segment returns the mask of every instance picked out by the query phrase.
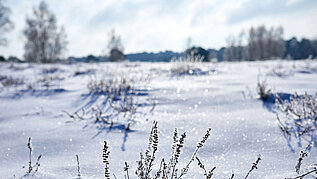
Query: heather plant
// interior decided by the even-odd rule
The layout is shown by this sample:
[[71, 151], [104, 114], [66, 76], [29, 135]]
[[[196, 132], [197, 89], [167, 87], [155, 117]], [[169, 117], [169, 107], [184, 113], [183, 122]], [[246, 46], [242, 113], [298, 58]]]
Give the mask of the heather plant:
[[[29, 81], [26, 83], [25, 84], [26, 89], [28, 90], [37, 91], [37, 90], [44, 91], [52, 90], [61, 88], [61, 81], [65, 79], [65, 78], [60, 76], [57, 74], [50, 74], [54, 72], [46, 72], [48, 73], [43, 73], [38, 79], [36, 76], [35, 80], [31, 81]], [[48, 70], [50, 69], [45, 69]]]
[[311, 144], [310, 144], [306, 146], [305, 150], [300, 151], [300, 155], [299, 156], [298, 161], [295, 167], [297, 175], [298, 173], [299, 175], [301, 167], [302, 163], [302, 162], [304, 159], [304, 158], [308, 156], [308, 150], [311, 146]]
[[[96, 75], [90, 77], [87, 87], [90, 93], [94, 95], [104, 95], [106, 98], [102, 104], [102, 107], [109, 106], [105, 110], [101, 109], [97, 104], [87, 111], [91, 113], [96, 122], [101, 122], [105, 124], [110, 124], [111, 128], [114, 124], [113, 120], [114, 118], [118, 120], [122, 118], [128, 121], [125, 129], [129, 130], [130, 128], [131, 121], [133, 122], [135, 118], [135, 115], [137, 112], [138, 107], [143, 106], [140, 104], [139, 104], [137, 100], [140, 92], [143, 93], [139, 96], [143, 96], [148, 94], [148, 87], [145, 91], [145, 86], [148, 85], [150, 79], [148, 75], [142, 76], [144, 75], [134, 77], [127, 75], [114, 75], [112, 72], [108, 78], [104, 77], [98, 79]], [[78, 113], [71, 114], [65, 111], [62, 111], [70, 117], [74, 119], [82, 119], [86, 118], [84, 113], [81, 117]], [[156, 100], [147, 100], [143, 105], [144, 106], [147, 106], [147, 102], [150, 101], [152, 106], [152, 107], [148, 113], [152, 113], [157, 103]]]
[[[199, 168], [203, 170], [204, 174], [204, 178], [209, 179], [213, 176], [215, 171], [216, 167], [214, 167], [209, 170], [207, 170], [202, 162], [197, 155], [199, 151], [205, 144], [211, 134], [211, 128], [208, 129], [202, 139], [197, 143], [196, 148], [189, 160], [182, 169], [179, 166], [179, 161], [185, 141], [186, 137], [186, 133], [182, 133], [180, 137], [177, 128], [174, 130], [173, 137], [172, 151], [169, 161], [164, 158], [160, 160], [157, 159], [157, 154], [159, 146], [159, 136], [158, 123], [154, 121], [149, 137], [147, 148], [144, 153], [140, 152], [140, 158], [137, 162], [137, 167], [135, 173], [136, 177], [142, 179], [160, 179], [158, 178], [167, 179], [180, 179], [185, 177], [188, 173], [192, 163], [196, 160]], [[104, 140], [103, 155], [103, 162], [105, 165], [105, 178], [110, 179], [109, 158], [110, 154], [108, 143]], [[253, 170], [257, 169], [261, 159], [259, 155], [257, 159], [252, 165], [251, 168], [243, 179], [247, 179], [249, 177]], [[130, 167], [126, 161], [123, 168], [125, 173], [123, 178], [127, 179], [130, 178], [129, 172]], [[235, 175], [233, 174], [228, 178], [233, 179]], [[158, 168], [154, 168], [154, 166], [158, 166]], [[115, 174], [112, 175], [117, 178]]]
[[55, 75], [48, 74], [44, 75], [39, 79], [38, 80], [39, 86], [41, 86], [45, 88], [45, 90], [48, 90], [52, 88], [52, 87], [59, 88], [60, 88], [60, 81], [64, 80], [64, 78], [59, 76], [58, 74]]
[[204, 57], [198, 55], [190, 54], [185, 57], [173, 58], [171, 61], [171, 65], [170, 70], [172, 74], [180, 75], [184, 75], [186, 74], [191, 75], [195, 74], [195, 70], [199, 69], [199, 64], [203, 62]]
[[135, 113], [137, 103], [134, 103], [135, 99], [134, 101], [135, 96], [136, 95], [132, 94], [133, 90], [132, 84], [134, 81], [132, 78], [120, 76], [121, 77], [115, 77], [115, 76], [107, 80], [105, 79], [97, 80], [96, 75], [95, 77], [91, 77], [87, 87], [89, 89], [90, 93], [101, 94], [106, 95], [108, 99], [109, 104], [113, 109], [119, 113], [127, 113], [125, 112]]
[[[280, 65], [274, 67], [266, 74], [273, 76], [282, 77], [286, 77], [290, 76], [294, 74], [294, 71], [291, 69], [283, 67], [280, 63]], [[294, 66], [293, 67], [294, 69]]]
[[[116, 124], [118, 123], [113, 120], [115, 119], [119, 120], [119, 118], [120, 116], [114, 112], [105, 112], [97, 105], [96, 105], [86, 112], [83, 107], [82, 110], [74, 113], [72, 114], [64, 110], [62, 110], [62, 112], [75, 121], [93, 119], [95, 124], [100, 124], [100, 127], [105, 127], [103, 126], [107, 125], [111, 128]], [[135, 115], [131, 113], [128, 117], [126, 114], [130, 112], [128, 111], [126, 111], [123, 116], [123, 118], [127, 118], [127, 124], [124, 124], [125, 126], [124, 130], [130, 130], [131, 121], [133, 121], [133, 115]], [[73, 121], [69, 121], [67, 122], [71, 122]], [[121, 125], [123, 125], [122, 124], [118, 124]]]
[[253, 170], [258, 169], [257, 167], [261, 159], [259, 155], [257, 159], [252, 165], [251, 168], [248, 172], [244, 178], [245, 179], [247, 179], [250, 174]]
[[314, 164], [309, 166], [307, 171], [301, 172], [301, 168], [304, 158], [308, 157], [309, 153], [309, 151], [314, 144], [315, 143], [309, 143], [305, 148], [305, 149], [300, 151], [299, 157], [297, 161], [297, 163], [295, 167], [295, 170], [298, 175], [298, 176], [290, 178], [285, 178], [288, 179], [301, 179], [307, 176], [311, 176], [312, 177], [317, 178], [317, 163]]
[[278, 108], [283, 115], [283, 122], [277, 114], [277, 119], [280, 125], [281, 130], [287, 134], [295, 133], [297, 137], [306, 134], [311, 134], [315, 132], [317, 128], [317, 93], [314, 95], [309, 95], [306, 93], [303, 95], [298, 95], [295, 91], [295, 95], [290, 96], [290, 100], [282, 100], [276, 93], [276, 103]]
[[[211, 129], [209, 128], [206, 133], [204, 137], [198, 143], [195, 150], [190, 159], [187, 163], [182, 169], [178, 167], [180, 155], [181, 155], [184, 144], [185, 143], [186, 133], [182, 133], [180, 137], [176, 128], [173, 135], [173, 140], [171, 157], [167, 162], [164, 158], [160, 160], [158, 169], [152, 168], [156, 166], [157, 158], [157, 153], [159, 145], [159, 132], [156, 120], [155, 121], [150, 132], [148, 145], [146, 150], [144, 153], [140, 152], [140, 158], [137, 162], [137, 168], [135, 174], [138, 178], [143, 179], [156, 178], [172, 179], [176, 178], [179, 179], [184, 177], [188, 172], [192, 163], [197, 159], [197, 154], [202, 147], [203, 147], [210, 135]], [[110, 152], [106, 140], [103, 150], [103, 161], [105, 164], [105, 178], [110, 178], [109, 164], [109, 160], [108, 160]], [[128, 173], [130, 167], [126, 161], [124, 168], [125, 174], [125, 178], [129, 178], [129, 171]], [[215, 169], [215, 167], [208, 172], [208, 175], [206, 171], [206, 178], [211, 178]], [[199, 165], [203, 166], [200, 161]]]
[[123, 97], [128, 96], [137, 96], [140, 92], [141, 91], [149, 91], [150, 88], [148, 86], [151, 76], [149, 75], [144, 74], [136, 75], [131, 74], [131, 73], [130, 69], [128, 73], [120, 74], [112, 72], [105, 74], [102, 76], [96, 75], [90, 76], [90, 78], [87, 84], [87, 90], [88, 88], [90, 94], [101, 95], [103, 95], [114, 101], [119, 100]]
[[120, 95], [129, 93], [131, 90], [131, 84], [133, 81], [133, 80], [127, 77], [115, 77], [115, 76], [109, 79], [107, 79], [103, 78], [99, 80], [98, 81], [97, 76], [90, 76], [90, 79], [87, 85], [87, 87], [90, 93], [97, 94], [101, 94], [105, 95], [113, 100], [118, 99], [119, 96], [120, 98]]
[[[196, 160], [198, 166], [203, 172], [204, 177], [198, 177], [201, 178], [211, 179], [214, 175], [216, 167], [212, 167], [209, 171], [200, 159], [197, 155], [200, 149], [203, 148], [211, 133], [211, 129], [209, 128], [201, 140], [197, 143], [196, 148], [189, 160], [183, 168], [179, 167], [179, 161], [186, 138], [186, 133], [182, 133], [180, 137], [177, 128], [174, 130], [173, 137], [172, 151], [169, 161], [164, 158], [160, 160], [157, 159], [157, 154], [159, 146], [159, 136], [158, 123], [154, 120], [151, 130], [147, 147], [144, 153], [140, 152], [140, 158], [137, 162], [136, 160], [137, 166], [135, 173], [135, 177], [142, 179], [160, 179], [158, 178], [167, 179], [180, 179], [185, 177], [189, 171], [192, 163]], [[308, 176], [317, 177], [317, 163], [309, 166], [307, 170], [303, 171], [302, 169], [303, 160], [309, 156], [309, 151], [315, 143], [309, 143], [304, 150], [300, 151], [299, 157], [296, 163], [295, 170], [298, 176], [284, 179], [301, 179]], [[108, 142], [104, 141], [102, 158], [104, 165], [104, 178], [110, 179], [112, 174], [115, 179], [117, 179], [116, 175], [110, 171], [110, 163], [109, 159], [110, 155], [110, 148]], [[33, 149], [31, 145], [31, 138], [29, 138], [27, 146], [29, 150], [29, 157], [28, 170], [26, 176], [32, 174], [34, 175], [38, 170], [40, 165], [39, 161], [42, 155], [39, 155], [34, 165], [32, 162], [32, 153]], [[254, 163], [252, 163], [251, 167], [243, 178], [248, 179], [253, 171], [257, 169], [259, 164], [262, 159], [259, 155]], [[125, 179], [129, 179], [131, 174], [130, 170], [131, 166], [126, 162], [124, 162], [123, 170]], [[76, 154], [77, 174], [77, 179], [82, 178], [79, 156]], [[235, 179], [235, 174], [233, 173], [227, 178], [231, 179]]]
[[261, 82], [258, 74], [257, 81], [258, 81], [257, 84], [257, 89], [256, 87], [257, 92], [260, 97], [261, 100], [266, 101], [269, 97], [271, 93], [271, 89], [268, 89], [266, 79], [262, 81]]
[[[29, 137], [27, 146], [29, 150], [29, 159], [28, 166], [27, 175], [34, 174], [37, 172], [40, 166], [40, 163], [39, 162], [42, 156], [41, 154], [38, 156], [35, 164], [32, 164], [32, 157], [33, 157], [32, 155], [33, 149], [31, 145], [31, 137]], [[24, 165], [23, 168], [26, 168]]]
[[198, 157], [196, 157], [197, 163], [198, 161], [198, 165], [204, 172], [204, 177], [205, 175], [206, 179], [210, 179], [214, 174], [213, 172], [216, 168], [217, 167], [213, 167], [209, 172], [208, 170], [208, 174], [206, 169], [205, 166]]
[[80, 156], [76, 155], [77, 167], [77, 179], [81, 179], [80, 165], [79, 157]]
[[38, 89], [38, 83], [34, 82], [28, 82], [26, 85], [27, 90], [29, 90], [33, 91], [37, 89]]
[[109, 98], [109, 104], [112, 108], [113, 109], [119, 113], [124, 113], [124, 115], [125, 117], [128, 113], [131, 118], [136, 112], [138, 105], [137, 101], [136, 103], [134, 97], [135, 96], [124, 94], [125, 93], [121, 94], [121, 99], [119, 100], [114, 100], [111, 98]]
[[110, 154], [109, 147], [106, 141], [104, 141], [103, 153], [102, 158], [103, 158], [103, 162], [105, 165], [105, 171], [104, 176], [106, 179], [110, 179], [110, 174], [109, 163], [110, 165], [109, 160], [109, 156]]
[[92, 110], [93, 120], [94, 118], [96, 123], [100, 123], [100, 122], [104, 124], [110, 124], [110, 127], [112, 127], [114, 123], [113, 121], [114, 115], [112, 113], [108, 114], [106, 114], [102, 111], [98, 105], [93, 107], [92, 106], [91, 112]]
[[51, 67], [47, 68], [43, 68], [42, 71], [43, 74], [52, 74], [58, 72], [60, 69], [57, 67]]
[[6, 87], [10, 87], [14, 86], [15, 87], [21, 85], [25, 83], [23, 79], [17, 78], [15, 78], [11, 76], [4, 76], [0, 75], [0, 83], [3, 88]]
[[85, 69], [87, 70], [79, 69], [78, 66], [74, 72], [74, 76], [77, 76], [89, 74], [94, 74], [96, 70], [97, 69]]

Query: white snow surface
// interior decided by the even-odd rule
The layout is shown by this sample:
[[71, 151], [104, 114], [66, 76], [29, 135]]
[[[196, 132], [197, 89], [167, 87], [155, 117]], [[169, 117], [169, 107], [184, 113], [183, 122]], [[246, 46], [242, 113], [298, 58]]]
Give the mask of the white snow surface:
[[[293, 137], [289, 141], [279, 128], [274, 111], [274, 104], [262, 102], [256, 94], [257, 74], [261, 74], [261, 79], [267, 79], [268, 86], [275, 92], [294, 94], [293, 92], [313, 94], [317, 92], [317, 61], [290, 61], [274, 60], [265, 62], [199, 63], [196, 67], [200, 69], [199, 73], [191, 75], [187, 74], [179, 75], [171, 73], [172, 63], [135, 63], [125, 62], [121, 63], [65, 64], [51, 64], [45, 65], [0, 63], [0, 75], [23, 79], [26, 84], [10, 87], [1, 87], [0, 98], [0, 178], [77, 178], [76, 153], [79, 157], [82, 178], [104, 178], [104, 165], [102, 161], [102, 150], [104, 141], [108, 141], [110, 148], [110, 172], [120, 178], [124, 178], [124, 161], [130, 164], [130, 178], [136, 178], [134, 174], [140, 153], [147, 149], [148, 140], [153, 121], [158, 121], [159, 135], [159, 147], [153, 172], [157, 171], [159, 163], [162, 158], [169, 160], [172, 150], [174, 128], [178, 128], [179, 134], [186, 132], [185, 144], [181, 154], [179, 168], [183, 168], [190, 158], [198, 143], [202, 138], [208, 128], [212, 129], [211, 136], [197, 155], [205, 165], [207, 170], [216, 167], [213, 178], [229, 178], [233, 172], [236, 178], [243, 178], [260, 154], [261, 158], [257, 170], [252, 171], [249, 178], [283, 178], [296, 176], [295, 167], [300, 151], [312, 141], [317, 142], [315, 136]], [[133, 119], [120, 115], [114, 118], [114, 126], [98, 123], [91, 117], [90, 109], [98, 104], [105, 114], [111, 111], [105, 95], [91, 95], [86, 87], [91, 76], [111, 78], [111, 75], [127, 76], [136, 79], [133, 86], [142, 92], [134, 98], [140, 104]], [[33, 175], [26, 175], [29, 158], [27, 144], [29, 136], [32, 138], [33, 157], [32, 162], [42, 153], [38, 172]], [[307, 172], [309, 165], [317, 162], [316, 143], [302, 163], [302, 170]], [[203, 173], [195, 161], [184, 178], [204, 178]], [[66, 115], [63, 110], [71, 114], [80, 113], [83, 107], [87, 113], [84, 120], [73, 119]], [[42, 82], [36, 82], [45, 76], [53, 78], [50, 88], [44, 87]], [[151, 100], [155, 99], [157, 104], [153, 112], [149, 112], [151, 108]], [[34, 84], [34, 90], [27, 89], [27, 84]], [[130, 131], [123, 130], [130, 121]], [[88, 72], [75, 76], [76, 71]], [[137, 80], [146, 77], [150, 81]]]

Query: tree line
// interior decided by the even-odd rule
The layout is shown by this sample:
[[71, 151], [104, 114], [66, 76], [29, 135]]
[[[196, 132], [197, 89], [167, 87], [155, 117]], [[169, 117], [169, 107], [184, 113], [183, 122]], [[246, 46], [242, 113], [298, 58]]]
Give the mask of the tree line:
[[310, 57], [313, 58], [317, 57], [317, 39], [311, 40], [304, 38], [299, 42], [295, 37], [289, 40], [284, 41], [283, 36], [284, 31], [283, 27], [278, 27], [276, 28], [272, 27], [268, 29], [263, 25], [262, 25], [255, 28], [251, 27], [247, 32], [243, 31], [236, 37], [230, 36], [227, 40], [227, 46], [224, 50], [223, 55], [223, 60], [227, 61], [256, 60], [264, 60], [280, 58], [285, 59], [305, 59]]

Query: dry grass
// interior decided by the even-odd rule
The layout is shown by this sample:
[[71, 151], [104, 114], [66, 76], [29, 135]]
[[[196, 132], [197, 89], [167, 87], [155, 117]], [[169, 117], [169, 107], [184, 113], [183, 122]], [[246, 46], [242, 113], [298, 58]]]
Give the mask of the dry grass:
[[257, 80], [258, 82], [257, 81], [257, 86], [256, 90], [261, 99], [265, 101], [268, 99], [271, 93], [271, 89], [268, 89], [268, 88], [267, 84], [266, 79], [262, 81], [260, 81], [260, 78], [258, 74]]
[[0, 82], [2, 87], [9, 87], [22, 85], [24, 84], [24, 80], [19, 78], [15, 78], [11, 76], [0, 76]]
[[186, 75], [184, 74], [192, 75], [194, 74], [194, 70], [197, 69], [199, 69], [199, 64], [202, 63], [203, 57], [199, 56], [189, 55], [185, 57], [173, 58], [170, 63], [171, 65], [170, 70], [172, 74], [181, 75]]

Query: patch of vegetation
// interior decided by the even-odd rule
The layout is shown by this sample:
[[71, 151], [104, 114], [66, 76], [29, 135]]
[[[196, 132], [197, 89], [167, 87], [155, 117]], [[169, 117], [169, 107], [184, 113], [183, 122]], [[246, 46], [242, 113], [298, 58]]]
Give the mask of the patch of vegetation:
[[25, 84], [24, 83], [24, 80], [19, 78], [15, 78], [11, 76], [2, 76], [1, 74], [0, 78], [0, 82], [2, 87], [10, 87], [14, 86], [15, 87], [21, 85]]
[[289, 100], [283, 100], [276, 94], [276, 103], [278, 108], [282, 113], [282, 120], [277, 114], [277, 119], [280, 125], [281, 130], [287, 134], [295, 133], [296, 136], [301, 136], [305, 134], [311, 134], [315, 132], [317, 128], [317, 93], [314, 95], [309, 95], [306, 93], [303, 95], [298, 95], [295, 91], [295, 95], [291, 96]]
[[172, 59], [170, 63], [171, 65], [170, 70], [172, 74], [177, 75], [192, 75], [199, 74], [200, 71], [201, 73], [201, 69], [199, 67], [199, 63], [200, 65], [204, 58], [203, 56], [198, 55], [190, 54], [192, 55], [188, 55], [185, 57], [181, 57]]
[[[99, 80], [96, 75], [90, 77], [87, 86], [89, 93], [93, 96], [98, 95], [102, 95], [106, 97], [100, 109], [99, 105], [94, 105], [91, 109], [86, 109], [88, 113], [92, 114], [92, 118], [95, 119], [95, 122], [105, 124], [110, 124], [111, 128], [114, 124], [113, 119], [118, 119], [122, 117], [128, 121], [125, 128], [125, 129], [129, 131], [131, 122], [135, 119], [135, 114], [137, 113], [137, 109], [141, 106], [152, 106], [148, 113], [152, 113], [157, 103], [156, 100], [148, 100], [140, 105], [138, 102], [138, 98], [141, 96], [148, 96], [150, 88], [146, 88], [149, 82], [149, 75], [134, 77], [127, 75], [120, 75], [110, 74], [111, 76], [107, 78], [104, 77]], [[80, 115], [77, 111], [73, 114], [63, 111], [65, 113], [73, 119], [86, 119], [88, 118], [84, 112]], [[103, 109], [106, 107], [106, 110]], [[84, 111], [86, 110], [82, 109]]]
[[[35, 164], [32, 164], [32, 155], [33, 149], [31, 145], [31, 137], [29, 137], [27, 146], [29, 150], [29, 157], [28, 168], [26, 176], [27, 175], [33, 174], [33, 175], [38, 172], [39, 166], [40, 168], [40, 164], [39, 162], [42, 156], [41, 154], [38, 156]], [[23, 168], [26, 168], [24, 165]]]
[[308, 145], [307, 145], [305, 149], [301, 151], [300, 150], [300, 154], [297, 163], [295, 167], [295, 171], [299, 175], [292, 178], [285, 178], [288, 179], [301, 179], [307, 176], [311, 176], [315, 178], [317, 177], [317, 163], [312, 165], [310, 165], [309, 170], [304, 172], [301, 172], [301, 166], [304, 159], [304, 158], [308, 157], [309, 153], [308, 154], [309, 149], [313, 146], [313, 143], [312, 143]]
[[[213, 167], [209, 170], [207, 170], [201, 159], [197, 155], [204, 146], [211, 134], [211, 128], [207, 129], [205, 134], [195, 147], [196, 148], [189, 160], [183, 167], [179, 167], [179, 162], [185, 142], [187, 136], [185, 132], [180, 135], [177, 128], [174, 130], [171, 157], [167, 160], [164, 158], [158, 160], [157, 153], [159, 146], [159, 136], [158, 123], [154, 121], [149, 137], [147, 148], [144, 153], [140, 152], [140, 159], [136, 161], [137, 165], [136, 171], [134, 172], [135, 178], [146, 179], [160, 179], [158, 178], [167, 179], [180, 179], [185, 177], [189, 172], [193, 162], [197, 161], [198, 166], [203, 172], [203, 176], [199, 178], [211, 179], [217, 167]], [[308, 176], [317, 177], [317, 163], [309, 166], [309, 170], [302, 171], [301, 168], [304, 158], [309, 157], [309, 152], [313, 145], [312, 143], [307, 145], [305, 149], [301, 151], [295, 167], [295, 170], [298, 176], [285, 179], [301, 179]], [[110, 171], [110, 148], [108, 142], [104, 140], [102, 159], [105, 166], [104, 171], [104, 178], [110, 179], [112, 175], [115, 179], [117, 176]], [[42, 155], [38, 157], [35, 165], [32, 164], [32, 154], [31, 139], [30, 137], [28, 142], [29, 156], [29, 165], [27, 173], [25, 176], [36, 173], [40, 165], [39, 161]], [[258, 165], [262, 159], [259, 155], [244, 177], [244, 179], [248, 179], [254, 170], [258, 169]], [[131, 174], [129, 171], [131, 167], [128, 162], [124, 162], [123, 170], [125, 179], [129, 179]], [[76, 155], [77, 173], [77, 179], [83, 178], [80, 169], [81, 169], [78, 155]], [[233, 173], [226, 178], [233, 179], [235, 178], [235, 174]]]
[[126, 77], [120, 76], [122, 77], [113, 77], [109, 79], [101, 78], [103, 79], [98, 80], [96, 76], [90, 76], [90, 79], [87, 85], [87, 87], [90, 93], [95, 94], [101, 94], [105, 95], [109, 98], [113, 99], [113, 100], [117, 99], [122, 95], [126, 94], [130, 92], [132, 87], [131, 83], [133, 82], [133, 79]]
[[[158, 150], [159, 144], [159, 133], [157, 122], [153, 122], [153, 125], [150, 134], [149, 139], [148, 146], [145, 153], [140, 152], [140, 158], [137, 162], [137, 167], [135, 173], [136, 177], [142, 179], [156, 179], [160, 178], [167, 179], [180, 179], [184, 177], [188, 174], [190, 168], [193, 162], [197, 161], [199, 168], [203, 170], [204, 174], [203, 178], [210, 179], [214, 174], [215, 167], [209, 170], [206, 169], [205, 166], [198, 157], [197, 155], [199, 151], [205, 144], [211, 134], [211, 128], [208, 129], [202, 139], [197, 143], [196, 148], [189, 160], [183, 168], [178, 167], [179, 161], [185, 141], [187, 135], [184, 133], [179, 136], [177, 128], [174, 131], [173, 137], [172, 152], [170, 157], [167, 161], [164, 157], [158, 162], [156, 154]], [[103, 151], [103, 161], [105, 164], [105, 178], [110, 178], [111, 175], [110, 170], [110, 164], [109, 160], [110, 154], [108, 143], [105, 141]], [[252, 164], [251, 168], [247, 173], [244, 179], [248, 178], [253, 170], [257, 169], [258, 164], [261, 159], [259, 156], [256, 161]], [[129, 173], [130, 166], [125, 161], [124, 172], [125, 172], [124, 177], [126, 178], [130, 178]], [[230, 175], [230, 179], [234, 179], [234, 174]], [[154, 166], [158, 166], [158, 168], [154, 168]], [[115, 174], [113, 174], [115, 178], [117, 178]]]
[[261, 100], [266, 101], [269, 97], [271, 94], [271, 89], [268, 88], [267, 84], [266, 79], [262, 81], [261, 82], [258, 74], [257, 81], [258, 81], [257, 84], [257, 89], [256, 87], [257, 92], [260, 97]]

